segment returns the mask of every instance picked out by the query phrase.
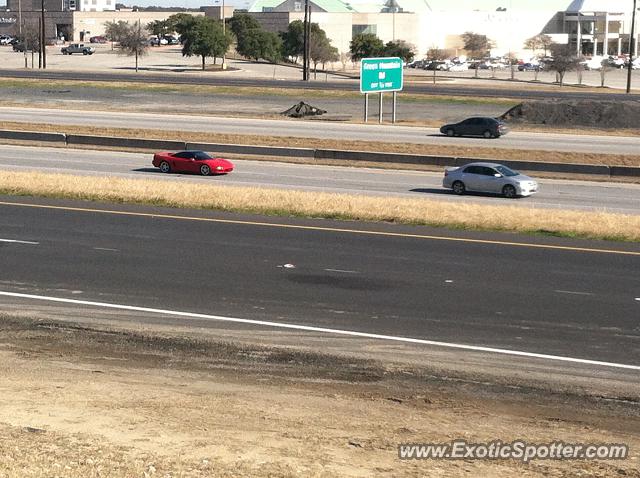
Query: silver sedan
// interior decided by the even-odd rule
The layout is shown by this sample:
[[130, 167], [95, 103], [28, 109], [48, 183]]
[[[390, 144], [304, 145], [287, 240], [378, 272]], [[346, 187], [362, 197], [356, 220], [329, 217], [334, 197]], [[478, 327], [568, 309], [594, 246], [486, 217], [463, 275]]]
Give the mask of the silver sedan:
[[495, 163], [475, 162], [456, 168], [446, 168], [443, 180], [443, 187], [452, 189], [455, 194], [461, 195], [468, 191], [501, 194], [508, 198], [514, 198], [520, 196], [528, 196], [538, 191], [538, 183], [531, 178], [512, 170], [506, 166]]

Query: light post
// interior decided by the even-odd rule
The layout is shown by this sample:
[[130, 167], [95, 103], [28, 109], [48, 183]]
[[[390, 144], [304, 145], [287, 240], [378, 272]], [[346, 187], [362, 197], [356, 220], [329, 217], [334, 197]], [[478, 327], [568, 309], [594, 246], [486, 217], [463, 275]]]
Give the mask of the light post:
[[[222, 16], [223, 38], [227, 39], [226, 38], [226, 17], [225, 4], [225, 0], [222, 0]], [[224, 70], [226, 69], [225, 59], [226, 53], [226, 49], [223, 53], [222, 58], [222, 62], [221, 69]]]
[[635, 20], [636, 14], [637, 4], [636, 0], [633, 0], [633, 10], [632, 15], [630, 36], [629, 47], [629, 59], [627, 77], [626, 93], [629, 94], [631, 89], [632, 63], [633, 61], [635, 41], [634, 43], [635, 29]]
[[42, 26], [41, 35], [41, 40], [42, 62], [42, 68], [46, 70], [46, 43], [45, 34], [46, 30], [45, 23], [45, 17], [44, 0], [41, 0], [41, 28]]

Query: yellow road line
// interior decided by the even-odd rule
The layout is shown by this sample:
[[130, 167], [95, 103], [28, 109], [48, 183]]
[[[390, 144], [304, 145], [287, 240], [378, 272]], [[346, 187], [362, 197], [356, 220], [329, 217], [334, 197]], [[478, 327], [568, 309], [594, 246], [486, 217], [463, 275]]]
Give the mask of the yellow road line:
[[468, 243], [522, 247], [544, 249], [623, 255], [640, 256], [640, 251], [627, 251], [611, 249], [604, 249], [516, 242], [467, 238], [461, 238], [421, 234], [401, 233], [329, 227], [271, 223], [267, 222], [225, 219], [207, 218], [175, 215], [109, 210], [63, 206], [7, 202], [0, 201], [0, 205], [71, 211], [140, 217], [220, 223], [291, 229], [307, 230], [378, 236], [410, 238]]

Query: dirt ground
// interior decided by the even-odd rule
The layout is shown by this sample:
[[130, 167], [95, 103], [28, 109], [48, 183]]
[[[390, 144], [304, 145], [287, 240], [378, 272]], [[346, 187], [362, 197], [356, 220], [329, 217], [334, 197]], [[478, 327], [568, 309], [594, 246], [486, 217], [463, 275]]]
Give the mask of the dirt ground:
[[636, 101], [575, 100], [571, 101], [529, 101], [519, 104], [500, 116], [501, 119], [518, 124], [530, 124], [568, 126], [583, 126], [605, 128], [621, 128], [625, 129], [634, 128], [640, 123], [640, 102]]
[[[170, 334], [32, 318], [24, 314], [0, 315], [0, 477], [61, 477], [332, 476], [440, 476], [525, 477], [614, 476], [639, 477], [640, 410], [636, 396], [621, 400], [602, 400], [577, 393], [553, 393], [540, 389], [505, 384], [477, 375], [435, 371], [424, 364], [393, 365], [382, 360], [361, 358], [327, 352], [322, 354], [292, 346], [257, 345], [176, 333]], [[558, 439], [566, 442], [627, 443], [632, 456], [622, 461], [535, 461], [525, 464], [515, 460], [398, 460], [398, 443], [447, 442], [455, 438], [476, 442], [520, 439], [543, 444]]]

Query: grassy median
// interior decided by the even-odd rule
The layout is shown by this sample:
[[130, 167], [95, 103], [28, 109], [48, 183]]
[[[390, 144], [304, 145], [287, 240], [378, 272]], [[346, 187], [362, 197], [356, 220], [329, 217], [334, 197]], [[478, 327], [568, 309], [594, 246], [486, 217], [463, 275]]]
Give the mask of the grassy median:
[[0, 176], [0, 193], [8, 195], [26, 195], [43, 197], [157, 205], [162, 206], [254, 213], [268, 215], [388, 222], [476, 230], [504, 231], [636, 242], [640, 240], [640, 216], [609, 213], [527, 208], [514, 205], [494, 206], [421, 199], [388, 198], [352, 195], [200, 184], [187, 184], [162, 180], [144, 180], [107, 177], [92, 177], [58, 174], [2, 172]]

